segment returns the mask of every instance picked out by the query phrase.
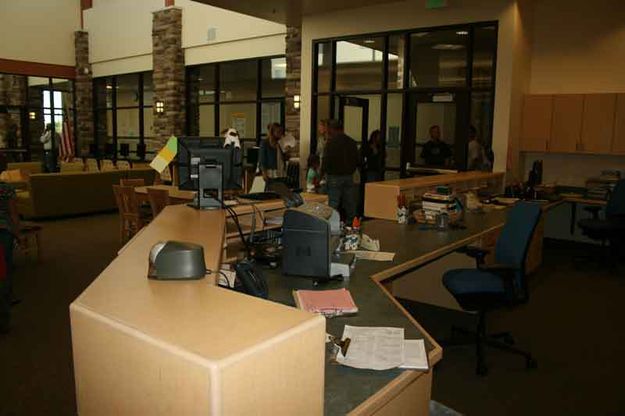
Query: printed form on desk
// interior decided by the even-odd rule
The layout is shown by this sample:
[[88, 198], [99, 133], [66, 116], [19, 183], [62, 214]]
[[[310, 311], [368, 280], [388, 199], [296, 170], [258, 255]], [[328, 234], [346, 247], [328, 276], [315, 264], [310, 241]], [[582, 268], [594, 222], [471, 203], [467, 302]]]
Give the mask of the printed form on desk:
[[344, 357], [342, 353], [337, 354], [337, 360], [340, 364], [356, 368], [379, 370], [385, 370], [395, 368], [401, 366], [404, 362], [404, 328], [380, 327], [360, 327], [345, 325], [342, 340], [350, 338], [350, 344]]

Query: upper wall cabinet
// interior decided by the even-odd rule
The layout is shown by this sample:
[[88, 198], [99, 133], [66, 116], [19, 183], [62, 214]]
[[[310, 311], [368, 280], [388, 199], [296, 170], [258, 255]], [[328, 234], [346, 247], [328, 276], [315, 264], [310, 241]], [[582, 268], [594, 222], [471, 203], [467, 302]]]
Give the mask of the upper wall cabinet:
[[579, 150], [579, 145], [581, 134], [584, 95], [578, 94], [568, 94], [564, 95], [555, 95], [553, 99], [553, 108], [551, 137], [548, 143], [548, 150], [551, 152], [574, 152]]
[[617, 94], [593, 94], [584, 96], [581, 140], [578, 150], [583, 152], [596, 153], [610, 153], [613, 140], [616, 102]]
[[522, 122], [520, 140], [520, 147], [522, 151], [526, 151], [543, 152], [547, 150], [547, 144], [551, 135], [553, 96], [549, 95], [528, 95], [524, 97], [522, 112]]
[[625, 154], [625, 94], [618, 94], [616, 100], [615, 122], [614, 127], [614, 138], [612, 146], [612, 152], [614, 153]]

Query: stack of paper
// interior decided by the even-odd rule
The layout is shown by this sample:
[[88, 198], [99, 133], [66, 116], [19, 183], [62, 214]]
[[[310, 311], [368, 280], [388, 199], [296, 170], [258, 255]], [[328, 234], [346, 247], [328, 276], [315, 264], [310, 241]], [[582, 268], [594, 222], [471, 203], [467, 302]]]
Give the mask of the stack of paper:
[[293, 292], [294, 299], [298, 308], [315, 313], [321, 313], [327, 316], [333, 316], [357, 313], [358, 309], [354, 302], [350, 293], [346, 288], [332, 290], [298, 290]]
[[337, 360], [340, 364], [356, 368], [379, 370], [386, 370], [398, 367], [408, 369], [415, 369], [427, 371], [429, 367], [424, 340], [404, 340], [404, 328], [380, 327], [358, 327], [345, 325], [342, 340], [350, 339], [349, 345], [345, 355], [338, 353]]

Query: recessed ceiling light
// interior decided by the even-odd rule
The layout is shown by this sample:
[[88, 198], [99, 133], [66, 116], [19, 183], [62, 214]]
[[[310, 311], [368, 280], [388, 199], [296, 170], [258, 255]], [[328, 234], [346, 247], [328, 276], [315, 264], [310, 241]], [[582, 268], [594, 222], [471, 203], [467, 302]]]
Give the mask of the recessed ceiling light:
[[456, 34], [461, 36], [465, 36], [469, 34], [469, 32], [465, 30], [459, 30], [461, 31], [456, 31]]
[[366, 44], [374, 44], [375, 42], [375, 40], [371, 39], [365, 39], [364, 42]]

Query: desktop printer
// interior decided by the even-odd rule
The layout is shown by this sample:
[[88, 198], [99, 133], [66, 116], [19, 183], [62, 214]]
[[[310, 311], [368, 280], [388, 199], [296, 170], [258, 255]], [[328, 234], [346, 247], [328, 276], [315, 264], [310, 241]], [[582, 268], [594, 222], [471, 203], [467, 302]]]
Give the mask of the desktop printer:
[[282, 243], [283, 248], [282, 259], [282, 270], [284, 274], [311, 277], [331, 277], [333, 256], [340, 242], [340, 218], [338, 212], [325, 204], [310, 202], [295, 208], [287, 209], [284, 216]]

